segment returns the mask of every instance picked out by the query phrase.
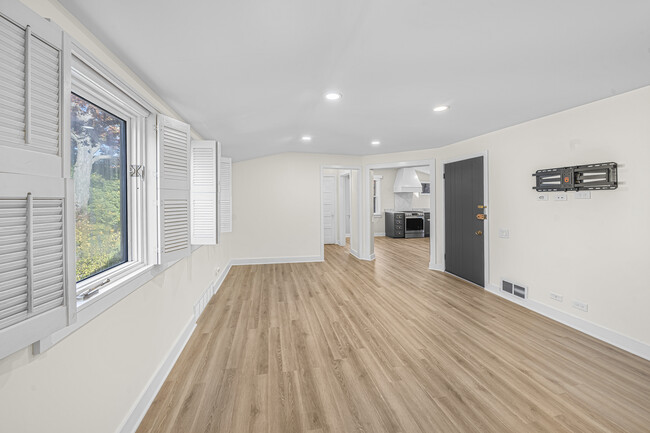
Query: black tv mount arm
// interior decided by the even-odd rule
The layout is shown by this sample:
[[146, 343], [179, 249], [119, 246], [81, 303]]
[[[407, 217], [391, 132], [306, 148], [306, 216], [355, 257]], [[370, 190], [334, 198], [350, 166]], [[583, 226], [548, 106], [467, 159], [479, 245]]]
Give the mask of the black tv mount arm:
[[539, 192], [546, 191], [568, 191], [591, 190], [612, 190], [617, 189], [618, 185], [617, 174], [617, 163], [611, 162], [603, 163], [557, 168], [538, 170], [532, 175], [536, 177], [536, 185], [532, 188]]

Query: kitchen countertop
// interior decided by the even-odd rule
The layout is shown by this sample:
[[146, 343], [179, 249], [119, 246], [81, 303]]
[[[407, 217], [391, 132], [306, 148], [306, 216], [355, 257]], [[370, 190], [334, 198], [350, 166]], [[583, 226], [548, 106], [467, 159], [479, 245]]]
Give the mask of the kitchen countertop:
[[414, 208], [416, 209], [406, 210], [399, 210], [389, 209], [385, 209], [384, 212], [391, 213], [396, 213], [415, 212], [430, 212], [430, 209], [426, 208]]

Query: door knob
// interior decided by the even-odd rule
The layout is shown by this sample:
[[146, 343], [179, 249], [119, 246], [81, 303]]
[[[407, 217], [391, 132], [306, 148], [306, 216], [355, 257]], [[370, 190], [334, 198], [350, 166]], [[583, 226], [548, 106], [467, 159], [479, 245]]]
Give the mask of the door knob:
[[478, 230], [474, 233], [478, 236], [481, 236], [483, 234], [482, 230]]

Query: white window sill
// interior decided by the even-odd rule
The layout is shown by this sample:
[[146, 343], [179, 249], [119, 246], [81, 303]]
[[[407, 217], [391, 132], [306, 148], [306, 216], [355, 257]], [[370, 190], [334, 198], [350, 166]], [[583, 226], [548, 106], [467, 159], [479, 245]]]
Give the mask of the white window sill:
[[162, 272], [177, 262], [173, 262], [163, 265], [150, 265], [146, 266], [142, 265], [136, 270], [109, 284], [101, 288], [98, 293], [85, 300], [78, 300], [77, 305], [77, 320], [69, 326], [54, 333], [48, 337], [33, 344], [33, 353], [36, 355], [44, 352], [74, 332], [117, 303]]

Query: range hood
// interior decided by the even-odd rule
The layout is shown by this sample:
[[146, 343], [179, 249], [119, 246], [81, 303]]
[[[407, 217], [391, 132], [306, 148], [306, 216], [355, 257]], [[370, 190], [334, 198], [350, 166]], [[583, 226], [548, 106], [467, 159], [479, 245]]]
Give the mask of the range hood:
[[414, 168], [400, 168], [397, 173], [394, 185], [394, 193], [418, 193], [422, 191], [421, 183], [418, 177]]

